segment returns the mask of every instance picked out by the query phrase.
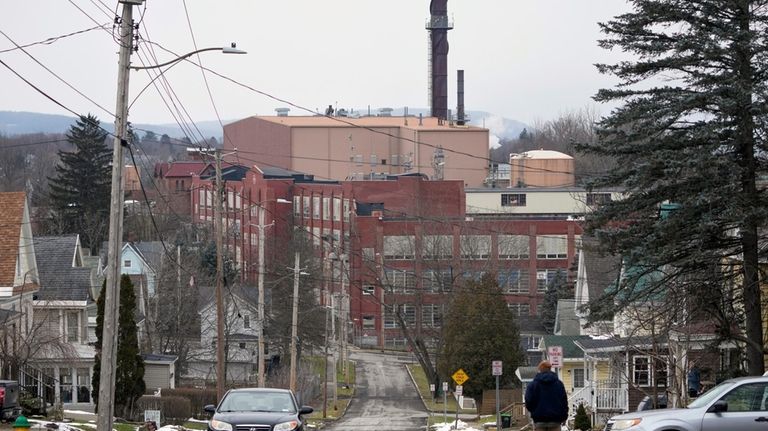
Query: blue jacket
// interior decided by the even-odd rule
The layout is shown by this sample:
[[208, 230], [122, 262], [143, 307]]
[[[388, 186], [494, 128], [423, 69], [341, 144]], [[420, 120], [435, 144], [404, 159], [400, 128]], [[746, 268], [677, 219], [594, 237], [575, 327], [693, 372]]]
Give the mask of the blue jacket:
[[563, 384], [553, 371], [539, 373], [536, 375], [532, 382], [527, 385], [525, 396], [525, 405], [535, 423], [544, 422], [562, 423], [568, 418], [568, 404], [567, 395]]

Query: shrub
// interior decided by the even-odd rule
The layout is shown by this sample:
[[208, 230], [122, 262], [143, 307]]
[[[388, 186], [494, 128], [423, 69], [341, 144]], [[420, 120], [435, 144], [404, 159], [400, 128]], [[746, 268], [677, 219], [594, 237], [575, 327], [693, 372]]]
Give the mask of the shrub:
[[591, 430], [591, 421], [589, 417], [583, 404], [579, 404], [574, 420], [574, 427], [575, 429], [584, 431]]
[[177, 388], [175, 389], [163, 389], [161, 395], [163, 398], [171, 396], [178, 397], [183, 397], [189, 400], [191, 404], [191, 409], [192, 415], [199, 418], [204, 416], [205, 414], [203, 410], [204, 406], [210, 404], [217, 404], [217, 394], [216, 389], [210, 388]]

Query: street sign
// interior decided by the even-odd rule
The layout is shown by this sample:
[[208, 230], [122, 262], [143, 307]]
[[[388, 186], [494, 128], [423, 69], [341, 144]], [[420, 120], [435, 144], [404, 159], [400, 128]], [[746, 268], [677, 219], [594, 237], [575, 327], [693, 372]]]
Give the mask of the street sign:
[[549, 360], [553, 367], [562, 367], [563, 353], [562, 346], [549, 346], [547, 350]]
[[443, 392], [447, 392], [448, 390], [448, 382], [443, 382], [442, 384], [442, 388]]
[[492, 361], [492, 375], [495, 376], [501, 376], [502, 374], [502, 361]]
[[430, 392], [433, 392], [434, 394], [435, 390], [435, 384], [430, 384]]
[[463, 386], [461, 385], [457, 385], [455, 391], [455, 395], [459, 397], [461, 397], [463, 394]]
[[452, 376], [452, 378], [457, 385], [463, 385], [468, 379], [469, 381], [469, 376], [465, 373], [463, 369], [458, 369]]

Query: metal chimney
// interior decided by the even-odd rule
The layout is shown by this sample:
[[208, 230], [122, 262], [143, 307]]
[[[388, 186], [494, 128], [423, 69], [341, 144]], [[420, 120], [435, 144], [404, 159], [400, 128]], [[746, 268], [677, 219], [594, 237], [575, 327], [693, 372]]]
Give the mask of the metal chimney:
[[464, 70], [458, 70], [457, 73], [457, 125], [462, 126], [466, 124], [465, 117], [464, 94]]
[[447, 61], [449, 48], [447, 37], [447, 32], [453, 28], [453, 24], [449, 19], [447, 13], [447, 0], [430, 0], [430, 12], [431, 16], [425, 27], [430, 32], [430, 52], [429, 56], [430, 72], [430, 94], [431, 116], [446, 120], [448, 113]]

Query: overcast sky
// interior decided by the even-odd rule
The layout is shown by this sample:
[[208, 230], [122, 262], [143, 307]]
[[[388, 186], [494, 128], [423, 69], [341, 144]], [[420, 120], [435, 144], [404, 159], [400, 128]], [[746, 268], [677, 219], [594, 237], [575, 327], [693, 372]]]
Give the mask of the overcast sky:
[[[206, 53], [200, 58], [205, 66], [259, 90], [315, 111], [333, 103], [346, 108], [410, 107], [427, 108], [428, 36], [424, 26], [429, 13], [429, 0], [279, 0], [185, 0], [198, 48], [227, 45], [233, 41], [249, 55], [240, 56]], [[598, 74], [593, 63], [615, 61], [619, 55], [597, 48], [596, 40], [601, 36], [597, 23], [629, 10], [625, 0], [449, 0], [448, 7], [456, 28], [449, 32], [449, 108], [455, 109], [456, 69], [466, 69], [465, 98], [468, 110], [481, 110], [528, 123], [552, 119], [564, 112], [591, 106], [606, 114], [609, 108], [595, 105], [591, 98], [599, 88], [614, 85], [615, 79]], [[74, 87], [110, 111], [114, 112], [118, 48], [109, 31], [97, 30], [27, 48], [28, 52]], [[88, 15], [100, 24], [112, 22], [117, 0], [28, 0], [3, 2], [0, 29], [21, 45], [96, 26]], [[182, 0], [147, 0], [139, 11], [143, 36], [179, 54], [195, 49]], [[92, 112], [106, 122], [113, 122], [111, 115], [68, 88], [19, 50], [0, 53], [0, 59], [65, 105], [80, 113]], [[208, 75], [213, 99], [222, 119], [229, 120], [254, 115], [272, 115], [283, 103]], [[178, 65], [166, 73], [171, 86], [193, 121], [217, 119], [199, 69], [189, 63]], [[0, 66], [0, 110], [29, 111], [69, 114], [28, 87], [5, 68]], [[174, 117], [153, 88], [142, 94], [130, 110], [130, 121], [145, 123], [174, 123]], [[149, 82], [146, 72], [131, 72], [131, 98]], [[0, 52], [14, 45], [0, 34]], [[173, 58], [155, 47], [159, 63]], [[147, 53], [151, 45], [141, 40], [140, 54]], [[293, 107], [291, 115], [305, 113]], [[135, 53], [131, 61], [141, 63]]]

